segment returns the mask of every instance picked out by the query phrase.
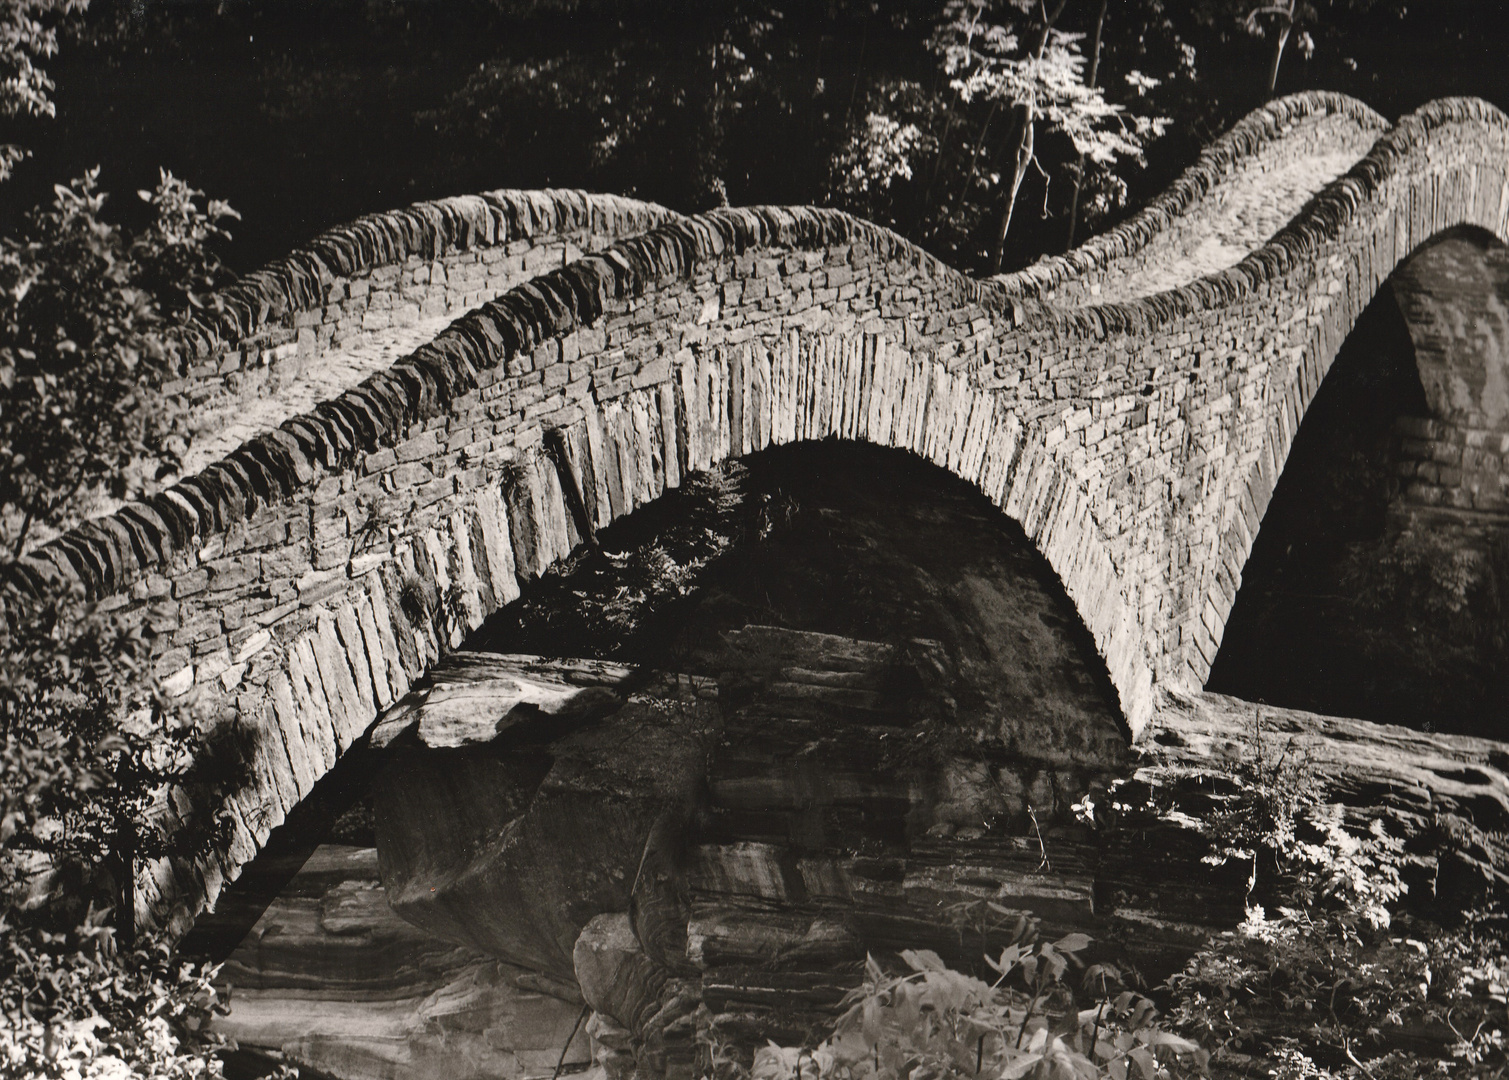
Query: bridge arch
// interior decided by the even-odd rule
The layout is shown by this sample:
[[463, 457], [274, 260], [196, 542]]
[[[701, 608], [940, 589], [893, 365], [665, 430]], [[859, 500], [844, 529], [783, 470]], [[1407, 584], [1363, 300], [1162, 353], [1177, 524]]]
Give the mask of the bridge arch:
[[[615, 661], [710, 678], [750, 662], [726, 644], [748, 624], [877, 642], [906, 651], [925, 643], [929, 669], [952, 699], [942, 715], [970, 732], [972, 739], [1009, 759], [1123, 763], [1128, 735], [1107, 670], [1062, 583], [1021, 529], [971, 485], [916, 455], [854, 440], [799, 440], [752, 452], [694, 477], [613, 522], [591, 545], [525, 589], [520, 601], [494, 613], [463, 645], [467, 651], [555, 656], [605, 656]], [[570, 517], [577, 480], [553, 461]], [[662, 565], [671, 573], [647, 584], [645, 567]]]
[[[1282, 232], [1232, 266], [1165, 291], [1079, 308], [955, 272], [888, 231], [829, 209], [753, 208], [672, 220], [538, 276], [473, 309], [416, 351], [143, 502], [84, 525], [13, 564], [10, 586], [40, 593], [77, 587], [150, 625], [160, 643], [156, 672], [171, 693], [195, 688], [262, 731], [255, 783], [227, 804], [236, 828], [230, 848], [195, 865], [160, 863], [141, 886], [143, 913], [183, 926], [366, 727], [490, 612], [595, 528], [645, 503], [691, 470], [778, 443], [835, 436], [908, 449], [974, 484], [1021, 526], [1060, 577], [1104, 659], [1132, 734], [1142, 731], [1167, 690], [1198, 688], [1209, 671], [1254, 536], [1299, 422], [1348, 329], [1385, 279], [1429, 237], [1466, 225], [1509, 236], [1509, 119], [1484, 101], [1435, 102], [1397, 124], [1345, 175], [1326, 186]], [[1335, 95], [1302, 95], [1259, 111], [1264, 138], [1287, 139], [1313, 119], [1349, 112], [1361, 131], [1374, 121]], [[1143, 241], [1129, 235], [1085, 263], [1110, 272]], [[1210, 192], [1239, 154], [1201, 164]]]
[[1258, 536], [1208, 688], [1276, 705], [1460, 733], [1496, 733], [1498, 680], [1488, 644], [1477, 633], [1497, 575], [1497, 549], [1509, 517], [1504, 456], [1509, 444], [1504, 399], [1509, 282], [1503, 275], [1505, 244], [1484, 229], [1450, 227], [1425, 242], [1396, 267], [1348, 336], [1305, 416]]
[[[1233, 448], [1246, 468], [1215, 515], [1220, 524], [1207, 554], [1215, 556], [1194, 574], [1205, 581], [1177, 606], [1179, 645], [1164, 652], [1178, 661], [1160, 673], [1173, 686], [1199, 687], [1208, 675], [1251, 547], [1300, 423], [1348, 333], [1381, 287], [1391, 281], [1417, 346], [1445, 346], [1443, 326], [1459, 326], [1479, 306], [1492, 309], [1498, 251], [1509, 234], [1509, 120], [1494, 107], [1476, 99], [1448, 99], [1431, 103], [1401, 120], [1347, 173], [1330, 184], [1277, 236], [1231, 269], [1166, 295], [1170, 301], [1227, 289], [1249, 294], [1248, 303], [1224, 305], [1227, 314], [1252, 321], [1254, 332], [1238, 336], [1227, 366], [1259, 375], [1236, 382], [1260, 418]], [[1437, 385], [1461, 377], [1460, 365], [1437, 365]], [[1474, 284], [1458, 302], [1449, 282], [1466, 274]], [[1253, 305], [1249, 289], [1266, 298], [1266, 306]], [[1485, 361], [1475, 367], [1483, 375], [1493, 366]], [[1432, 376], [1422, 365], [1422, 382]]]

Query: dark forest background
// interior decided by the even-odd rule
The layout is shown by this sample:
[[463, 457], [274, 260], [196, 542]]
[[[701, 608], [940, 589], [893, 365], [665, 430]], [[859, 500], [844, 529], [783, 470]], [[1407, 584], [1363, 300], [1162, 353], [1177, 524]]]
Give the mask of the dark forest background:
[[[335, 223], [422, 199], [500, 187], [570, 186], [635, 195], [684, 211], [758, 203], [839, 205], [890, 225], [964, 269], [987, 270], [1015, 134], [1008, 109], [991, 118], [982, 99], [964, 108], [945, 71], [939, 35], [969, 7], [938, 0], [776, 2], [665, 0], [97, 0], [45, 66], [57, 85], [55, 118], [10, 118], [7, 139], [32, 151], [0, 193], [0, 233], [60, 184], [99, 164], [103, 190], [123, 193], [154, 186], [160, 166], [236, 208], [243, 218], [223, 256], [237, 271], [252, 269]], [[1079, 233], [1103, 228], [1159, 192], [1208, 142], [1269, 96], [1269, 77], [1280, 28], [1272, 17], [1247, 21], [1254, 5], [1223, 0], [1114, 0], [1106, 4], [1098, 80], [1110, 102], [1169, 124], [1145, 145], [1145, 166], [1127, 158], [1088, 172]], [[1318, 0], [1298, 6], [1277, 74], [1275, 93], [1322, 87], [1355, 95], [1392, 119], [1438, 96], [1465, 94], [1509, 103], [1509, 18], [1498, 0]], [[1076, 153], [1066, 137], [1039, 129], [1036, 167], [1026, 176], [1002, 264], [1008, 269], [1065, 249]], [[904, 148], [913, 174], [860, 185], [844, 174], [874, 115], [918, 133]], [[1100, 4], [1071, 0], [1062, 6], [998, 3], [996, 17], [1030, 39], [1036, 21], [1053, 14], [1088, 63]], [[113, 211], [125, 217], [144, 210], [120, 196]]]

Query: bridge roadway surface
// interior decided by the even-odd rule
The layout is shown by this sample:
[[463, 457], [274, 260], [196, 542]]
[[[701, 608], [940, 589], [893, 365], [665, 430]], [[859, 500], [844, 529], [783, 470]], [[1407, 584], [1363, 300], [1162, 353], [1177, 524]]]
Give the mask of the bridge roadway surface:
[[[78, 587], [154, 635], [155, 672], [168, 694], [195, 692], [206, 711], [239, 714], [260, 732], [253, 783], [225, 803], [234, 831], [228, 848], [191, 864], [162, 861], [143, 870], [140, 916], [182, 929], [240, 870], [347, 747], [488, 616], [597, 529], [678, 485], [683, 475], [773, 444], [838, 436], [909, 449], [976, 485], [1027, 533], [1060, 578], [1104, 661], [1131, 738], [1203, 686], [1261, 519], [1306, 408], [1355, 320], [1384, 282], [1407, 285], [1409, 328], [1443, 392], [1427, 431], [1457, 463], [1430, 474], [1442, 498], [1500, 497], [1460, 485], [1469, 464], [1497, 478], [1509, 441], [1498, 399], [1507, 359], [1494, 350], [1509, 283], [1509, 118], [1469, 98], [1432, 103], [1392, 127], [1353, 99], [1316, 92], [1269, 103], [1216, 142], [1167, 193], [1124, 224], [1064, 256], [982, 283], [947, 267], [886, 230], [832, 210], [735, 208], [687, 218], [632, 200], [570, 192], [495, 192], [419, 205], [343, 226], [238, 285], [187, 344], [196, 359], [177, 391], [224, 430], [196, 439], [189, 477], [39, 547], [10, 567], [7, 587], [40, 594]], [[1509, 783], [1495, 766], [1470, 774], [1482, 797], [1509, 807]], [[1490, 331], [1452, 339], [1463, 325]]]

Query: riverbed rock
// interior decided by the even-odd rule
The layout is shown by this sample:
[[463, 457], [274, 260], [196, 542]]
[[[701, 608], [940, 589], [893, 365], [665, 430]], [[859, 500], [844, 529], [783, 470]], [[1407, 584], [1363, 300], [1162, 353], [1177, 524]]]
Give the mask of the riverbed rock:
[[[980, 733], [990, 727], [960, 713], [946, 652], [927, 640], [881, 643], [767, 627], [744, 627], [703, 652], [723, 659], [717, 679], [676, 677], [532, 657], [458, 657], [435, 675], [442, 709], [464, 697], [475, 710], [472, 741], [455, 744], [456, 723], [428, 724], [425, 701], [413, 696], [387, 720], [395, 758], [375, 790], [382, 875], [397, 912], [435, 934], [576, 984], [592, 1010], [600, 1063], [611, 1075], [694, 1076], [698, 1041], [718, 1039], [747, 1053], [770, 1037], [793, 1044], [818, 1040], [846, 991], [860, 981], [866, 955], [927, 947], [958, 968], [974, 968], [1030, 919], [1049, 937], [1079, 930], [1095, 939], [1090, 952], [1160, 978], [1243, 914], [1245, 874], [1201, 862], [1209, 848], [1180, 800], [1207, 798], [1215, 774], [1239, 768], [1253, 722], [1244, 703], [1205, 694], [1169, 703], [1150, 740], [1099, 759], [1050, 753], [1029, 756]], [[1325, 787], [1355, 804], [1395, 810], [1398, 827], [1424, 858], [1455, 859], [1502, 878], [1504, 857], [1491, 834], [1452, 847], [1439, 815], [1468, 827], [1471, 807], [1503, 809], [1508, 790], [1497, 745], [1265, 709], [1265, 734], [1302, 748]], [[1157, 790], [1168, 811], [1118, 833], [1106, 817], [1116, 783]]]
[[424, 932], [392, 912], [378, 878], [378, 856], [374, 848], [329, 844], [318, 848], [224, 964], [220, 980], [230, 986], [230, 1014], [216, 1019], [213, 1027], [248, 1050], [274, 1055], [341, 1080], [477, 1080], [549, 1075], [571, 1040], [564, 1060], [575, 1069], [591, 1061], [590, 1039], [577, 1026], [583, 1018], [574, 983], [558, 982]]

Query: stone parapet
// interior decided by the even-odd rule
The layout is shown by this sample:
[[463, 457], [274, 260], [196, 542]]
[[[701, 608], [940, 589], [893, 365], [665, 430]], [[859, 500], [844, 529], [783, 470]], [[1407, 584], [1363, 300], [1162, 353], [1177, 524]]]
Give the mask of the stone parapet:
[[[1368, 106], [1345, 95], [1324, 91], [1307, 91], [1271, 101], [1244, 118], [1204, 150], [1196, 161], [1161, 195], [1124, 222], [1061, 256], [1044, 258], [1023, 270], [993, 278], [1009, 296], [1048, 300], [1069, 305], [1098, 303], [1127, 293], [1126, 282], [1148, 275], [1147, 271], [1190, 264], [1197, 247], [1211, 236], [1214, 224], [1241, 225], [1247, 223], [1223, 221], [1221, 201], [1246, 176], [1260, 182], [1304, 159], [1341, 153], [1356, 161], [1388, 127], [1387, 121]], [[1288, 221], [1288, 214], [1254, 237], [1260, 243]], [[1179, 275], [1183, 282], [1202, 275], [1193, 271]], [[1268, 191], [1266, 202], [1274, 202], [1274, 192]]]

